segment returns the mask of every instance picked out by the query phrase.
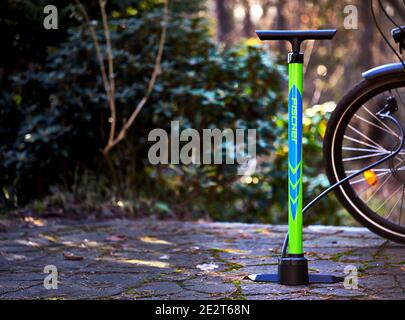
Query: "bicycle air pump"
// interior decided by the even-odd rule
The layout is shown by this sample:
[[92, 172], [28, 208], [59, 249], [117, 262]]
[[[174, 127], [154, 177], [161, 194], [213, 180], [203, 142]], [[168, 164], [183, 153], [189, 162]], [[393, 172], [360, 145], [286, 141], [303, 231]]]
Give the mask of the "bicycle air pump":
[[335, 283], [343, 281], [343, 278], [329, 275], [310, 275], [308, 271], [308, 262], [304, 255], [302, 234], [303, 230], [302, 189], [303, 162], [302, 133], [303, 109], [303, 72], [304, 54], [300, 52], [301, 43], [306, 40], [330, 40], [336, 35], [336, 30], [265, 30], [255, 31], [261, 40], [286, 40], [290, 42], [292, 47], [292, 51], [288, 53], [288, 65], [289, 83], [288, 88], [289, 92], [288, 99], [288, 233], [283, 251], [286, 251], [286, 245], [288, 240], [288, 254], [284, 252], [282, 257], [279, 258], [278, 269], [278, 274], [262, 274], [250, 275], [248, 278], [254, 281], [261, 282], [274, 282], [285, 285], [306, 285], [312, 283]]

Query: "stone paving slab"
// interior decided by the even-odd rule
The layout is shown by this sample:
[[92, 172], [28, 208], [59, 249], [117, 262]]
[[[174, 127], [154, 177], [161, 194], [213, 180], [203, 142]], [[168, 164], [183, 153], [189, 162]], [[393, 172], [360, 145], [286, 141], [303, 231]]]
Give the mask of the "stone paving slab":
[[[337, 299], [405, 299], [405, 247], [384, 240], [362, 228], [352, 228], [313, 226], [305, 229], [305, 246], [311, 272], [343, 275], [347, 266], [356, 267], [358, 272], [358, 289], [350, 289], [341, 284], [288, 287], [275, 284], [254, 283], [245, 278], [249, 273], [276, 272], [278, 257], [287, 227], [255, 224], [163, 221], [150, 219], [135, 220], [79, 221], [57, 219], [43, 220], [29, 219], [25, 222], [3, 221], [0, 233], [0, 299], [253, 299], [303, 299], [314, 300]], [[58, 271], [58, 288], [49, 290], [44, 288], [45, 265], [55, 265]], [[73, 260], [67, 260], [66, 254], [73, 255]]]

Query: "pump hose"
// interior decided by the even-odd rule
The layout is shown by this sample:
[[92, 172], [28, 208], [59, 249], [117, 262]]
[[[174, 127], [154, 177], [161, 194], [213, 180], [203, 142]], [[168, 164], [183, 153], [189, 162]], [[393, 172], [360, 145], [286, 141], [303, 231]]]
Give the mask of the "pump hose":
[[[387, 156], [372, 164], [352, 174], [337, 182], [325, 190], [304, 207], [302, 214], [304, 214], [317, 202], [324, 196], [337, 187], [351, 179], [369, 170], [390, 159], [398, 154], [402, 149], [404, 145], [404, 131], [401, 125], [395, 117], [391, 116], [388, 112], [384, 114], [377, 113], [378, 116], [392, 121], [398, 128], [400, 132], [400, 143], [398, 148]], [[283, 245], [282, 250], [282, 256], [284, 259], [287, 255], [287, 249], [289, 240], [289, 236], [287, 231]]]

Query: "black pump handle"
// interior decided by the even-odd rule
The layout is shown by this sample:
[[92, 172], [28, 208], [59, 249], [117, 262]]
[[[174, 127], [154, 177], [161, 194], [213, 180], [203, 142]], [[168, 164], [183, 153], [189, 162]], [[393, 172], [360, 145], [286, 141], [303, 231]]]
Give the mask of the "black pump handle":
[[290, 42], [293, 47], [293, 51], [298, 52], [300, 48], [301, 43], [306, 40], [331, 40], [335, 35], [337, 31], [336, 29], [325, 29], [321, 30], [257, 30], [256, 33], [261, 40], [286, 40]]

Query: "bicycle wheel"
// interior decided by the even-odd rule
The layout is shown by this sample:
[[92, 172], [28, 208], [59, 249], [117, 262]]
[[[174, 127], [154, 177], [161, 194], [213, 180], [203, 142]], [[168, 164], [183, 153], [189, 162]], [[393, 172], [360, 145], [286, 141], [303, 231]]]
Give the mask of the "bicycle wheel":
[[[393, 97], [398, 105], [398, 110], [392, 115], [405, 127], [405, 75], [397, 74], [385, 75], [371, 81], [365, 79], [345, 95], [332, 114], [326, 130], [323, 150], [326, 163], [326, 172], [331, 184], [335, 183], [358, 170], [379, 160], [398, 147], [399, 143], [398, 129], [392, 124], [382, 120], [375, 115]], [[405, 244], [405, 150], [399, 153], [396, 157], [350, 180], [335, 190], [338, 199], [356, 220], [377, 234], [390, 240]]]

